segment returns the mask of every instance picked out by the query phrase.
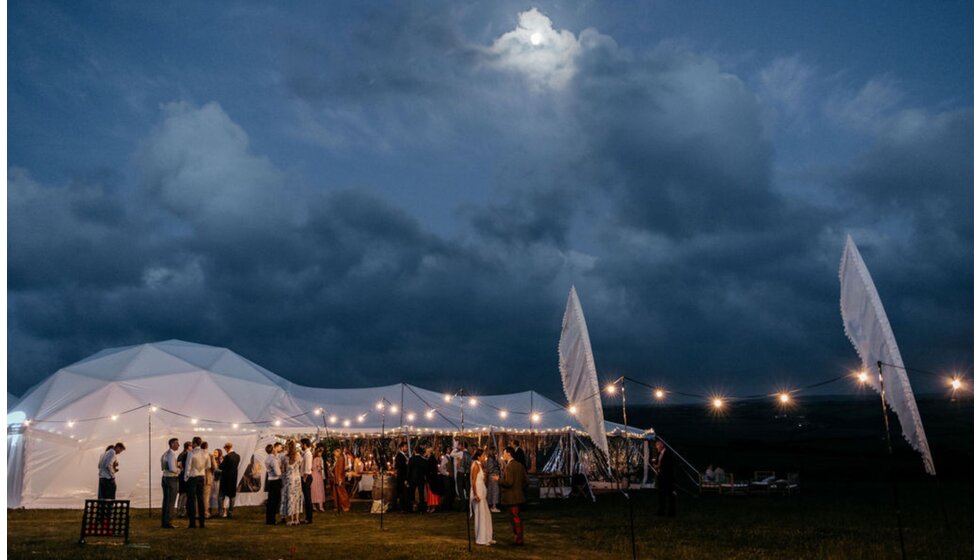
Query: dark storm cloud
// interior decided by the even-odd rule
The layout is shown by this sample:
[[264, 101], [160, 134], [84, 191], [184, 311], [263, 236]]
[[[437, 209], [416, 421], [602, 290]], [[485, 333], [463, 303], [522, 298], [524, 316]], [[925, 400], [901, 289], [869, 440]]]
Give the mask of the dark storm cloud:
[[[270, 66], [252, 70], [280, 88], [267, 108], [296, 120], [270, 130], [247, 111], [232, 112], [221, 96], [172, 100], [155, 109], [158, 116], [118, 157], [119, 171], [41, 184], [25, 169], [9, 170], [10, 388], [17, 392], [59, 367], [109, 346], [176, 338], [229, 347], [300, 384], [354, 386], [406, 381], [438, 389], [456, 388], [462, 380], [474, 391], [513, 391], [533, 388], [559, 394], [556, 350], [567, 289], [578, 285], [602, 376], [624, 373], [698, 391], [719, 384], [743, 393], [837, 374], [856, 359], [844, 336], [838, 311], [837, 265], [844, 237], [850, 231], [864, 253], [910, 364], [960, 363], [972, 356], [970, 290], [972, 286], [971, 112], [906, 108], [896, 101], [876, 106], [865, 90], [835, 98], [850, 133], [868, 139], [852, 158], [824, 162], [808, 178], [822, 196], [810, 197], [791, 180], [773, 178], [778, 156], [769, 129], [773, 103], [794, 108], [794, 130], [817, 129], [799, 98], [799, 76], [814, 76], [795, 58], [792, 76], [767, 80], [765, 95], [710, 55], [673, 43], [627, 48], [600, 30], [565, 31], [537, 11], [475, 29], [473, 7], [397, 4], [387, 9], [329, 9], [329, 18], [267, 13]], [[459, 197], [452, 228], [428, 206], [443, 196]], [[377, 184], [358, 178], [388, 168]], [[527, 59], [536, 32], [542, 52]]]

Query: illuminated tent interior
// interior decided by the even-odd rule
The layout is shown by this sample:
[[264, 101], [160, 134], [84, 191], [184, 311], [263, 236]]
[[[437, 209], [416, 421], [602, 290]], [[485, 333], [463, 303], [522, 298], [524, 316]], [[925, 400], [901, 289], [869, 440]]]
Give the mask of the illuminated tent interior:
[[[63, 368], [25, 393], [16, 406], [8, 407], [8, 507], [49, 508], [81, 508], [84, 499], [96, 497], [98, 459], [108, 446], [120, 440], [127, 446], [119, 461], [117, 499], [129, 499], [133, 508], [159, 504], [159, 459], [172, 436], [187, 441], [199, 434], [215, 449], [230, 441], [243, 459], [238, 478], [243, 478], [249, 460], [262, 464], [265, 444], [285, 436], [335, 437], [341, 439], [378, 439], [384, 430], [386, 438], [449, 438], [463, 429], [464, 436], [485, 442], [485, 438], [502, 434], [567, 442], [588, 440], [574, 415], [565, 407], [533, 391], [494, 396], [447, 395], [406, 384], [354, 389], [328, 389], [299, 386], [224, 348], [173, 340], [128, 347], [108, 349]], [[239, 505], [260, 504], [265, 496], [262, 491], [239, 494]], [[623, 435], [622, 425], [606, 422], [608, 434]], [[552, 450], [548, 465], [567, 462], [556, 459], [560, 451]], [[628, 436], [643, 436], [649, 433], [630, 427]]]

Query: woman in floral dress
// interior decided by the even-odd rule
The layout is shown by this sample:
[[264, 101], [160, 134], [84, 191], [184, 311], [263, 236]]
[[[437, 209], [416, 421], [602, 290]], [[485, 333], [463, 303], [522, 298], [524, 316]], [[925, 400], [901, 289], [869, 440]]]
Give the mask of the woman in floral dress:
[[324, 450], [322, 445], [316, 445], [314, 452], [314, 456], [312, 468], [312, 477], [311, 498], [315, 511], [324, 512], [324, 504], [326, 500], [324, 478], [324, 465], [322, 455]]
[[281, 515], [287, 519], [287, 525], [300, 525], [300, 515], [303, 511], [303, 497], [301, 476], [302, 462], [299, 450], [294, 439], [287, 442], [287, 449], [283, 461], [283, 481]]

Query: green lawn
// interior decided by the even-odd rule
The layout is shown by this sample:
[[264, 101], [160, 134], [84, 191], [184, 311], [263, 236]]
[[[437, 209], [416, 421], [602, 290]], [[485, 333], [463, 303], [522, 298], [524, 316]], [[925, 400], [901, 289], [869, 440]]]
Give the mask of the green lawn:
[[[251, 560], [326, 557], [444, 559], [466, 555], [466, 532], [462, 513], [423, 515], [386, 514], [384, 532], [379, 531], [378, 516], [367, 514], [367, 503], [357, 503], [352, 514], [318, 514], [314, 526], [266, 527], [262, 508], [241, 508], [235, 520], [212, 520], [204, 531], [183, 529], [184, 520], [178, 519], [181, 528], [164, 532], [145, 510], [133, 512], [130, 547], [78, 543], [80, 511], [8, 510], [8, 554], [10, 558], [100, 558], [193, 559], [244, 558]], [[654, 493], [634, 494], [634, 509], [638, 558], [830, 558], [849, 559], [898, 557], [897, 531], [889, 486], [882, 484], [826, 485], [793, 497], [695, 497], [683, 494], [679, 501], [679, 518], [665, 519], [654, 516], [656, 502]], [[505, 514], [495, 514], [494, 530], [499, 544], [489, 548], [473, 546], [473, 557], [528, 558], [630, 558], [627, 510], [620, 495], [604, 495], [596, 505], [580, 501], [549, 501], [527, 508], [527, 546], [511, 547], [509, 522]], [[958, 487], [922, 482], [902, 485], [901, 493], [908, 558], [972, 558], [972, 487], [967, 481]]]

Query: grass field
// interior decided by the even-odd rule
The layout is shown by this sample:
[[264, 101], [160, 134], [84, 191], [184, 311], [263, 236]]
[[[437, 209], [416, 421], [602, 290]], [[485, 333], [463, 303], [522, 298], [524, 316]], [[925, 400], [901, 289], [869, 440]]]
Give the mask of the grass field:
[[[378, 516], [367, 514], [367, 503], [357, 503], [352, 514], [318, 514], [314, 526], [266, 527], [261, 508], [241, 508], [234, 520], [212, 520], [204, 531], [181, 528], [167, 531], [158, 528], [159, 522], [144, 510], [133, 512], [130, 547], [78, 543], [80, 511], [8, 510], [8, 558], [100, 558], [193, 559], [246, 558], [251, 560], [329, 557], [439, 559], [467, 556], [463, 513], [424, 515], [386, 514], [384, 532], [379, 531]], [[679, 517], [671, 519], [655, 517], [656, 495], [648, 492], [633, 494], [638, 558], [742, 558], [746, 559], [799, 558], [864, 559], [900, 557], [890, 486], [880, 483], [811, 486], [801, 496], [695, 497], [684, 493], [678, 501]], [[596, 505], [582, 501], [546, 501], [527, 508], [527, 545], [521, 548], [510, 546], [510, 528], [506, 514], [495, 514], [494, 529], [498, 544], [490, 548], [474, 546], [472, 556], [508, 558], [617, 559], [630, 558], [627, 508], [619, 495], [603, 495]], [[921, 481], [900, 486], [908, 558], [971, 558], [973, 554], [972, 486], [965, 481], [960, 488]]]

